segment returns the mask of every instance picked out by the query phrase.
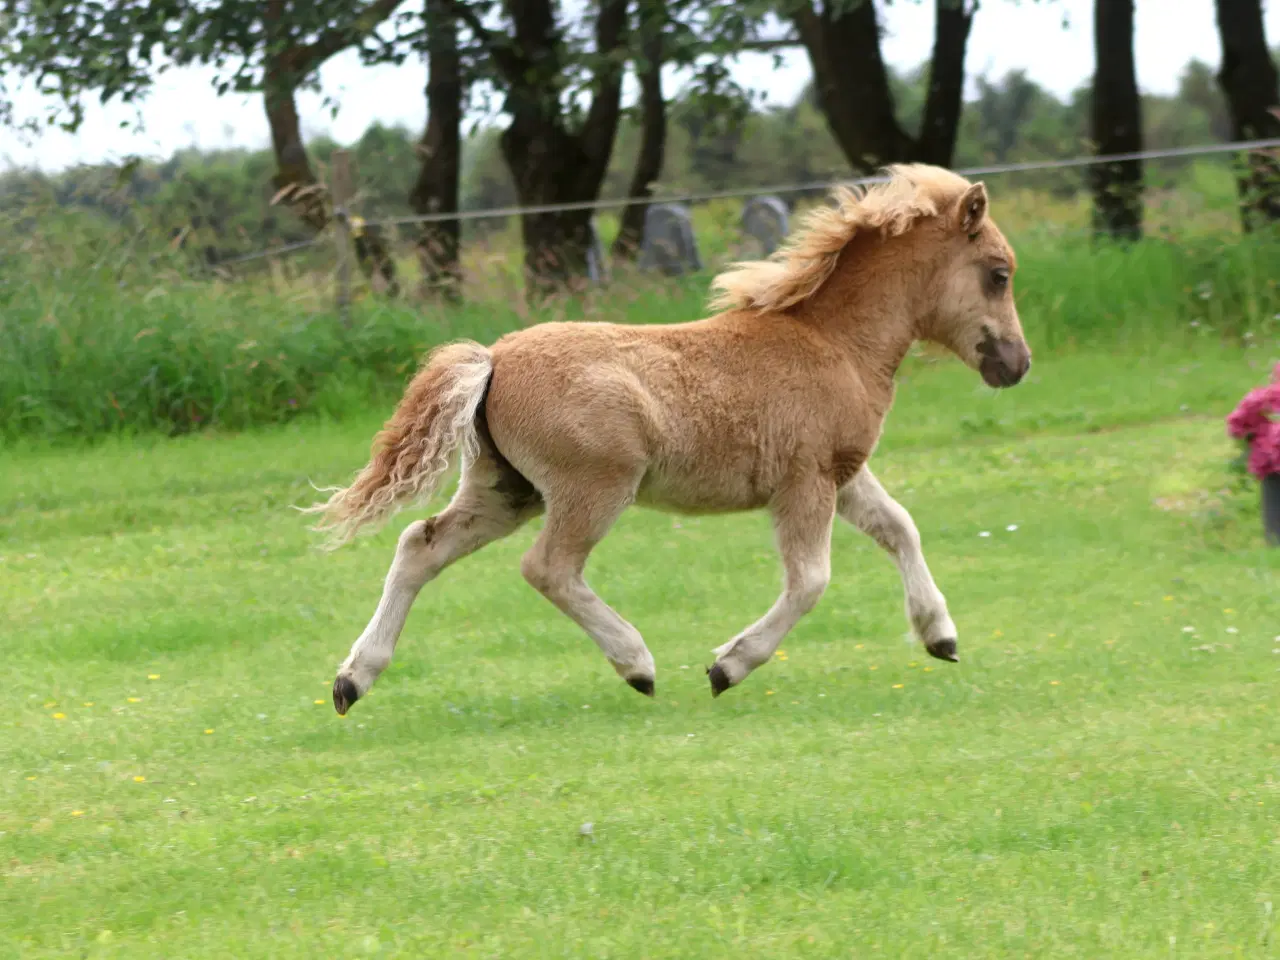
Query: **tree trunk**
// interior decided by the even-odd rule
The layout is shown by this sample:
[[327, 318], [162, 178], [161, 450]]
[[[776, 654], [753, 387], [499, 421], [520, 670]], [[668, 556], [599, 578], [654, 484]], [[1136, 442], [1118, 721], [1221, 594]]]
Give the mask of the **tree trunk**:
[[818, 9], [807, 0], [793, 14], [794, 23], [808, 53], [814, 75], [815, 94], [833, 135], [853, 168], [872, 173], [885, 163], [908, 159], [911, 149], [910, 139], [897, 123], [888, 74], [881, 54], [878, 23], [872, 0], [861, 0], [841, 16], [830, 9], [835, 0], [817, 0]]
[[[1268, 50], [1263, 21], [1261, 0], [1217, 0], [1217, 18], [1223, 50], [1219, 78], [1229, 105], [1234, 138], [1240, 140], [1280, 137], [1280, 120], [1270, 110], [1279, 105], [1277, 71]], [[1250, 157], [1248, 169], [1239, 182], [1244, 230], [1248, 231], [1261, 222], [1280, 219], [1280, 176], [1275, 158], [1259, 154]]]
[[[1099, 156], [1142, 151], [1141, 109], [1133, 53], [1134, 27], [1134, 0], [1095, 0], [1095, 73], [1091, 99], [1092, 138]], [[1094, 200], [1094, 234], [1135, 241], [1141, 237], [1143, 208], [1143, 164], [1139, 159], [1090, 166], [1090, 177]]]
[[[547, 95], [564, 81], [564, 46], [557, 30], [552, 0], [513, 0], [509, 5], [515, 28], [516, 54], [507, 45], [499, 63], [508, 81], [507, 109], [513, 119], [501, 136], [502, 153], [513, 178], [521, 206], [597, 201], [608, 166], [621, 110], [622, 69], [627, 17], [627, 0], [602, 0], [596, 26], [595, 53], [600, 64], [594, 72], [594, 92], [589, 109], [577, 130], [570, 129], [558, 98]], [[522, 221], [528, 294], [535, 300], [583, 282], [587, 277], [592, 238], [590, 209], [524, 214]]]
[[[666, 123], [666, 109], [661, 80], [663, 60], [663, 33], [666, 21], [665, 0], [640, 0], [640, 55], [635, 65], [641, 91], [641, 144], [628, 194], [631, 200], [646, 200], [653, 196], [651, 185], [660, 177], [665, 157]], [[631, 203], [622, 212], [619, 231], [612, 248], [612, 255], [619, 260], [635, 260], [642, 244], [647, 203]]]
[[950, 167], [953, 158], [962, 108], [967, 42], [977, 8], [976, 0], [936, 0], [936, 22], [934, 43], [929, 74], [929, 85], [915, 156], [917, 161]]
[[[263, 9], [262, 22], [266, 40], [263, 96], [277, 168], [272, 181], [277, 195], [309, 226], [319, 232], [328, 224], [329, 212], [310, 166], [302, 137], [295, 99], [297, 87], [306, 74], [337, 50], [297, 47], [289, 33], [284, 0], [268, 0]], [[377, 275], [377, 285], [393, 297], [398, 293], [394, 262], [377, 228], [364, 231], [356, 245], [357, 260], [366, 276]]]
[[293, 89], [285, 86], [276, 76], [269, 74], [264, 99], [277, 169], [271, 181], [276, 193], [289, 187], [293, 188], [285, 198], [287, 205], [304, 222], [317, 231], [323, 230], [329, 221], [328, 209], [320, 200], [317, 192], [304, 189], [316, 183], [302, 140]]
[[[518, 112], [501, 137], [500, 144], [505, 161], [512, 174], [519, 204], [524, 207], [595, 201], [604, 176], [595, 174], [580, 138], [564, 129], [558, 117], [550, 117], [540, 110]], [[526, 279], [531, 297], [537, 300], [580, 284], [588, 276], [588, 260], [591, 243], [591, 209], [523, 214], [521, 222]]]
[[832, 9], [839, 0], [804, 0], [792, 15], [797, 32], [809, 56], [814, 75], [814, 92], [830, 129], [853, 168], [872, 173], [887, 163], [919, 161], [946, 166], [951, 165], [962, 105], [965, 51], [977, 4], [968, 0], [936, 0], [937, 15], [929, 89], [919, 138], [908, 135], [898, 123], [887, 71], [880, 48], [880, 29], [872, 0], [855, 0], [856, 6], [842, 13]]
[[[445, 0], [426, 0], [427, 51], [429, 70], [426, 92], [428, 120], [419, 148], [421, 163], [418, 176], [409, 198], [413, 210], [419, 214], [456, 213], [459, 206], [462, 106], [463, 92], [456, 22]], [[423, 292], [430, 296], [440, 296], [447, 300], [456, 300], [460, 294], [461, 273], [459, 253], [460, 223], [457, 219], [423, 223], [416, 247], [423, 277]]]

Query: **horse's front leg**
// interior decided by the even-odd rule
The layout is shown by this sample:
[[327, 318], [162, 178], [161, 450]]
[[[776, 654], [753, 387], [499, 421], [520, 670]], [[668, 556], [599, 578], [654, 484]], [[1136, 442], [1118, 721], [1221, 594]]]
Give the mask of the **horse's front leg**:
[[769, 660], [784, 637], [818, 602], [830, 580], [830, 542], [836, 495], [834, 484], [829, 478], [814, 476], [793, 482], [773, 500], [772, 509], [776, 536], [785, 571], [784, 589], [774, 605], [762, 618], [716, 650], [717, 659], [708, 671], [713, 697], [741, 682], [750, 672]]
[[838, 492], [837, 511], [841, 517], [871, 537], [893, 557], [901, 573], [905, 592], [907, 615], [916, 636], [933, 657], [954, 662], [958, 661], [956, 628], [949, 614], [945, 598], [933, 580], [922, 551], [919, 532], [909, 513], [887, 493], [866, 465]]

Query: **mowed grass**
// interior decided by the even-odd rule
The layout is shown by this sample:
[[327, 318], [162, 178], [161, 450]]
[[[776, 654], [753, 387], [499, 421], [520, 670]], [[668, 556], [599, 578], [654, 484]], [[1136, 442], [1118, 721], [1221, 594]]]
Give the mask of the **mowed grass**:
[[874, 465], [886, 485], [916, 516], [930, 563], [960, 627], [961, 664], [936, 663], [908, 642], [896, 569], [866, 537], [837, 525], [830, 590], [769, 665], [714, 702], [704, 672], [712, 650], [773, 603], [781, 579], [764, 515], [687, 519], [632, 510], [591, 558], [591, 583], [644, 633], [659, 664], [657, 700], [643, 699], [618, 680], [589, 639], [521, 581], [517, 565], [538, 524], [453, 567], [420, 596], [390, 672], [343, 720], [328, 701], [333, 670], [372, 612], [403, 516], [381, 533], [327, 556], [290, 506], [315, 499], [306, 481], [340, 482], [361, 464], [381, 412], [338, 425], [304, 422], [251, 434], [108, 442], [92, 449], [9, 451], [0, 462], [0, 617], [8, 708], [0, 725], [0, 952], [7, 956], [958, 957], [1276, 956], [1280, 868], [1280, 551], [1262, 546], [1256, 485], [1232, 479], [1222, 417], [1244, 390], [1265, 378], [1264, 355], [1208, 348], [1040, 358], [1026, 385], [995, 395], [954, 362], [910, 364]]

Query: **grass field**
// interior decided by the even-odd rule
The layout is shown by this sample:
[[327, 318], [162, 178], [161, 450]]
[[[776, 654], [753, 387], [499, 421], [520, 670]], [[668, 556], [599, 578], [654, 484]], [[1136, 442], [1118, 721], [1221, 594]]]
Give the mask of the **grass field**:
[[1274, 905], [1280, 898], [1280, 554], [1261, 545], [1256, 485], [1231, 477], [1222, 417], [1245, 390], [1265, 378], [1265, 352], [1207, 348], [1044, 357], [1021, 388], [995, 395], [955, 362], [910, 364], [875, 465], [886, 486], [913, 512], [960, 631], [961, 664], [938, 663], [906, 643], [898, 574], [867, 538], [837, 529], [831, 589], [769, 665], [714, 702], [703, 671], [712, 650], [773, 602], [780, 580], [764, 516], [688, 519], [631, 511], [591, 559], [592, 584], [645, 634], [658, 662], [658, 699], [643, 699], [618, 680], [591, 642], [521, 581], [517, 563], [537, 524], [451, 569], [418, 600], [391, 671], [343, 720], [328, 701], [333, 670], [371, 614], [403, 515], [382, 533], [325, 557], [290, 506], [313, 499], [306, 481], [339, 482], [361, 463], [381, 410], [336, 425], [310, 421], [243, 434], [107, 441], [93, 448], [10, 450], [0, 461], [0, 642], [11, 709], [0, 722], [0, 948], [2, 956], [333, 957], [1280, 957]]

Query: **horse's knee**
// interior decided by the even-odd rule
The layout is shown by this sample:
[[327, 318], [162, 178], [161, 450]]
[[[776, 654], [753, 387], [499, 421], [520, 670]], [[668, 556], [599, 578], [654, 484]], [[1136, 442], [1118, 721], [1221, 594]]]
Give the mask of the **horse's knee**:
[[521, 574], [528, 584], [541, 594], [550, 598], [554, 592], [555, 584], [551, 566], [544, 554], [535, 547], [524, 555], [521, 562]]
[[816, 566], [806, 567], [797, 574], [788, 591], [791, 595], [796, 606], [802, 613], [807, 613], [819, 602], [830, 582], [830, 569], [827, 565]]

